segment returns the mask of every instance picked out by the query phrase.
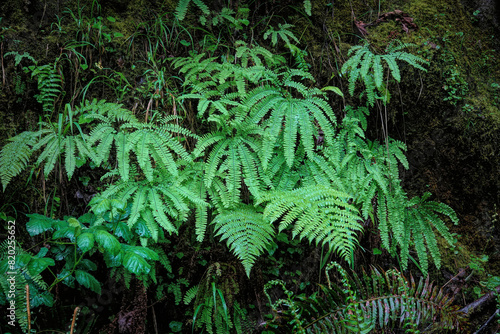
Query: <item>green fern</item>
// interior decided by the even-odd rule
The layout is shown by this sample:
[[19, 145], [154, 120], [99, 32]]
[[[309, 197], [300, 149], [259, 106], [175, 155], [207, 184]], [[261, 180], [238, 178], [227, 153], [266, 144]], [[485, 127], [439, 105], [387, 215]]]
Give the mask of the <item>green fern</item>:
[[37, 142], [37, 138], [40, 133], [38, 132], [32, 132], [26, 131], [8, 140], [11, 141], [5, 145], [0, 152], [0, 176], [3, 187], [3, 191], [5, 191], [6, 187], [14, 177], [21, 173], [26, 167], [33, 151], [33, 145]]
[[179, 2], [176, 8], [175, 13], [176, 18], [181, 22], [184, 18], [187, 12], [189, 4], [191, 1], [199, 8], [200, 8], [205, 15], [209, 15], [210, 13], [209, 9], [208, 8], [202, 0], [179, 0]]
[[[31, 307], [35, 308], [43, 305], [51, 307], [54, 302], [53, 296], [49, 291], [49, 286], [44, 280], [41, 274], [46, 268], [55, 264], [53, 260], [44, 257], [48, 250], [47, 248], [43, 247], [38, 254], [34, 256], [29, 252], [22, 249], [21, 245], [12, 242], [12, 240], [6, 240], [0, 244], [0, 305], [10, 305], [11, 300], [15, 301], [16, 320], [23, 330], [28, 329], [28, 321], [26, 307], [26, 297], [25, 286], [29, 284], [30, 290], [30, 303]], [[12, 296], [12, 284], [16, 285], [14, 296]]]
[[193, 320], [193, 326], [192, 330], [203, 328], [207, 333], [230, 333], [232, 329], [236, 329], [237, 333], [241, 333], [241, 328], [239, 325], [244, 319], [244, 315], [234, 297], [239, 291], [239, 286], [236, 280], [236, 272], [233, 266], [226, 264], [216, 262], [208, 267], [198, 285], [190, 289], [186, 294], [184, 300], [184, 304], [189, 304], [194, 300], [193, 307], [194, 311]]
[[344, 193], [346, 197], [352, 199], [352, 205], [358, 209], [364, 220], [370, 219], [378, 223], [382, 244], [395, 256], [396, 248], [400, 248], [400, 264], [406, 269], [409, 257], [409, 250], [413, 247], [417, 252], [422, 272], [426, 275], [428, 267], [428, 254], [429, 252], [435, 265], [439, 268], [441, 256], [437, 246], [437, 240], [433, 228], [452, 245], [452, 239], [447, 227], [438, 215], [447, 216], [454, 222], [458, 221], [451, 207], [433, 202], [426, 203], [427, 195], [421, 200], [417, 197], [409, 200], [400, 183], [399, 164], [408, 169], [408, 163], [404, 154], [406, 147], [403, 143], [389, 139], [385, 146], [365, 139], [361, 122], [354, 116], [364, 119], [364, 112], [348, 108], [348, 112], [338, 133], [331, 144], [325, 144], [322, 152], [312, 154], [312, 158], [305, 163], [315, 184], [323, 185], [328, 184]]
[[205, 206], [205, 202], [193, 192], [182, 184], [182, 178], [176, 178], [169, 173], [164, 169], [154, 169], [152, 172], [152, 181], [148, 180], [136, 181], [137, 175], [128, 181], [120, 180], [108, 188], [99, 195], [93, 198], [90, 204], [94, 212], [99, 215], [101, 222], [104, 218], [102, 216], [108, 209], [117, 210], [110, 207], [110, 201], [117, 200], [122, 203], [131, 203], [130, 214], [127, 220], [127, 225], [131, 229], [139, 225], [144, 227], [148, 232], [145, 236], [152, 238], [155, 242], [159, 240], [160, 228], [169, 233], [177, 233], [179, 222], [187, 220], [192, 205]]
[[[462, 316], [457, 307], [451, 305], [453, 298], [446, 296], [442, 290], [436, 287], [426, 279], [420, 278], [417, 285], [412, 276], [409, 282], [398, 270], [391, 270], [383, 273], [372, 267], [370, 274], [364, 273], [361, 278], [353, 272], [352, 277], [348, 276], [345, 270], [336, 262], [326, 267], [328, 286], [320, 285], [321, 294], [315, 293], [310, 296], [295, 296], [289, 291], [284, 288], [284, 284], [278, 281], [271, 281], [266, 285], [265, 290], [274, 312], [279, 312], [281, 318], [275, 318], [273, 323], [280, 326], [281, 331], [300, 333], [369, 333], [379, 329], [398, 327], [402, 328], [413, 327], [414, 329], [428, 326], [441, 330], [458, 328]], [[267, 291], [275, 285], [281, 285], [284, 289], [287, 299], [272, 301]], [[335, 267], [341, 273], [337, 283], [331, 282], [328, 271]], [[287, 309], [281, 306], [288, 305]]]
[[282, 23], [278, 24], [278, 30], [275, 30], [272, 26], [268, 28], [263, 37], [265, 41], [270, 35], [271, 37], [271, 45], [276, 46], [278, 42], [278, 37], [279, 37], [284, 41], [287, 46], [287, 47], [291, 48], [291, 44], [290, 39], [294, 40], [297, 44], [299, 41], [296, 37], [289, 29], [289, 28], [293, 28], [294, 26], [290, 24], [280, 24]]
[[350, 195], [323, 185], [316, 185], [296, 189], [292, 191], [282, 192], [271, 192], [263, 196], [263, 200], [268, 201], [263, 215], [273, 222], [278, 220], [280, 232], [292, 225], [292, 237], [307, 238], [310, 242], [314, 241], [318, 244], [327, 245], [349, 263], [353, 263], [353, 253], [358, 243], [357, 234], [363, 230], [357, 208], [349, 204]]
[[406, 209], [406, 215], [404, 218], [405, 226], [403, 242], [405, 243], [400, 243], [403, 268], [406, 268], [407, 259], [409, 258], [410, 239], [413, 235], [413, 240], [415, 247], [423, 273], [427, 273], [428, 263], [428, 254], [429, 252], [437, 268], [440, 268], [441, 260], [441, 254], [438, 247], [437, 240], [434, 229], [452, 246], [455, 241], [441, 217], [448, 217], [453, 223], [458, 224], [458, 219], [455, 212], [451, 208], [445, 204], [427, 200], [432, 195], [427, 192], [421, 197], [416, 196], [407, 202]]
[[274, 233], [273, 227], [265, 217], [252, 206], [245, 205], [241, 205], [235, 208], [218, 214], [212, 222], [215, 226], [216, 236], [220, 235], [222, 241], [227, 239], [227, 244], [236, 256], [241, 260], [246, 272], [247, 276], [250, 276], [250, 272], [257, 257], [265, 251], [272, 240]]
[[34, 67], [32, 73], [32, 77], [36, 77], [38, 82], [38, 89], [40, 90], [40, 94], [37, 97], [38, 102], [42, 104], [44, 113], [49, 113], [53, 111], [55, 102], [61, 92], [62, 88], [62, 82], [63, 80], [61, 72], [57, 67], [56, 63], [52, 64], [48, 64]]
[[[367, 102], [370, 106], [374, 105], [376, 99], [381, 99], [387, 103], [386, 95], [387, 92], [383, 85], [384, 77], [384, 68], [382, 60], [385, 62], [393, 78], [398, 82], [402, 79], [397, 61], [403, 61], [416, 68], [425, 71], [427, 70], [422, 66], [428, 63], [427, 61], [410, 53], [401, 51], [401, 50], [414, 45], [403, 42], [397, 45], [393, 42], [387, 46], [384, 55], [376, 55], [370, 50], [368, 42], [361, 46], [353, 46], [348, 52], [348, 56], [352, 56], [342, 65], [341, 74], [348, 74], [349, 88], [349, 93], [354, 96], [355, 84], [360, 79], [364, 84], [367, 98]], [[377, 89], [380, 95], [375, 94]]]
[[283, 136], [283, 148], [288, 167], [292, 167], [296, 155], [298, 134], [300, 134], [300, 141], [310, 159], [314, 150], [314, 138], [318, 133], [318, 127], [314, 125], [316, 121], [324, 135], [325, 141], [330, 142], [334, 136], [333, 128], [335, 124], [335, 117], [331, 108], [324, 99], [321, 92], [315, 89], [307, 89], [298, 82], [293, 80], [293, 76], [299, 75], [310, 76], [304, 71], [293, 71], [284, 75], [282, 83], [283, 87], [292, 87], [302, 94], [304, 98], [297, 98], [290, 96], [287, 92], [272, 86], [265, 86], [256, 89], [250, 93], [243, 104], [250, 107], [249, 116], [247, 122], [251, 124], [261, 123], [264, 128], [264, 137], [262, 143], [262, 166], [266, 169], [275, 147], [278, 137]]
[[263, 175], [258, 152], [261, 144], [258, 138], [261, 131], [258, 127], [244, 127], [240, 125], [234, 124], [235, 133], [225, 132], [218, 132], [210, 133], [200, 139], [193, 153], [194, 157], [201, 157], [208, 155], [204, 169], [204, 182], [207, 189], [219, 187], [219, 180], [224, 182], [224, 188], [218, 188], [218, 191], [222, 207], [229, 208], [234, 206], [240, 203], [242, 194], [242, 186], [244, 183], [252, 195], [257, 198], [266, 185], [265, 178]]
[[307, 15], [310, 16], [312, 15], [312, 11], [311, 13], [312, 8], [311, 1], [309, 0], [304, 0], [304, 9]]

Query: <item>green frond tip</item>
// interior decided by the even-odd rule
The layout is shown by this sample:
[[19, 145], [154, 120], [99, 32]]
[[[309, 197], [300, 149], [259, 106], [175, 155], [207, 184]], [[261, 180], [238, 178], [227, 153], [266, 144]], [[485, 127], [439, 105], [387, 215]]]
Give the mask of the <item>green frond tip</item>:
[[312, 8], [311, 1], [309, 0], [304, 0], [304, 9], [307, 15], [310, 16], [312, 15], [312, 11], [311, 13]]
[[216, 235], [221, 236], [221, 240], [227, 240], [227, 243], [233, 253], [241, 260], [246, 272], [247, 276], [250, 276], [250, 272], [257, 257], [266, 250], [275, 233], [271, 224], [265, 217], [252, 206], [246, 205], [241, 205], [232, 210], [220, 213], [212, 222], [215, 226]]
[[177, 6], [175, 11], [175, 15], [180, 22], [184, 19], [188, 9], [189, 4], [191, 1], [200, 8], [205, 15], [209, 15], [210, 13], [209, 9], [208, 8], [205, 3], [201, 0], [180, 0]]

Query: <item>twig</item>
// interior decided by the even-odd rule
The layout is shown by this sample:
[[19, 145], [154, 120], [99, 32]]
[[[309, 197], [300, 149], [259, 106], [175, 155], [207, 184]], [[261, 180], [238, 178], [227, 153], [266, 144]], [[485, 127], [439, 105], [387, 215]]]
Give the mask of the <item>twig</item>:
[[6, 77], [4, 65], [3, 50], [3, 42], [1, 42], [0, 45], [0, 55], [1, 59], [2, 77], [2, 83], [4, 87], [6, 83]]
[[497, 309], [491, 317], [487, 320], [485, 324], [484, 323], [482, 327], [477, 330], [474, 334], [477, 334], [481, 332], [482, 330], [486, 328], [486, 327], [489, 323], [500, 311], [500, 309]]
[[476, 308], [481, 306], [496, 296], [497, 293], [500, 293], [500, 286], [497, 286], [495, 289], [486, 294], [480, 298], [470, 303], [461, 309], [460, 308], [459, 312], [464, 312], [462, 313], [467, 314], [472, 310]]

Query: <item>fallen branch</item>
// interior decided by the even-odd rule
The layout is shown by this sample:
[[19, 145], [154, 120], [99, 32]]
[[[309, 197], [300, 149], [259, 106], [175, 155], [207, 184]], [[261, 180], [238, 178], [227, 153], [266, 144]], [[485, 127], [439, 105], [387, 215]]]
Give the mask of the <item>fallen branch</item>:
[[463, 314], [469, 314], [469, 312], [481, 306], [495, 297], [497, 293], [500, 293], [500, 286], [497, 286], [495, 289], [486, 294], [480, 298], [470, 303], [458, 311], [465, 313]]

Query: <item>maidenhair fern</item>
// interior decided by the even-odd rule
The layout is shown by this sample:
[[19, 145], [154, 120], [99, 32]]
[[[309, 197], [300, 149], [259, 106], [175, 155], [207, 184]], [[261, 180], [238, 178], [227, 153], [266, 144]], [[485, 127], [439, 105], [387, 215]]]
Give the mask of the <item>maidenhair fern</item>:
[[261, 192], [265, 185], [265, 177], [262, 170], [258, 153], [261, 144], [256, 137], [252, 136], [261, 132], [260, 129], [254, 126], [253, 129], [249, 127], [245, 129], [240, 127], [236, 128], [237, 132], [232, 137], [230, 133], [219, 132], [211, 133], [203, 137], [198, 143], [193, 156], [200, 156], [207, 151], [208, 158], [205, 164], [204, 173], [204, 181], [207, 188], [217, 187], [217, 179], [224, 181], [224, 188], [219, 188], [218, 191], [221, 200], [222, 206], [228, 208], [240, 203], [242, 185], [245, 184], [253, 196], [259, 197]]
[[293, 39], [296, 43], [300, 43], [296, 36], [288, 29], [293, 27], [293, 25], [289, 24], [280, 24], [282, 23], [278, 24], [278, 30], [276, 30], [272, 27], [271, 27], [265, 32], [263, 36], [264, 40], [271, 36], [271, 42], [274, 47], [278, 42], [278, 36], [284, 41], [287, 46], [287, 47], [291, 48], [290, 38], [291, 39]]
[[[271, 323], [271, 328], [279, 326], [279, 332], [308, 333], [370, 333], [379, 329], [394, 328], [408, 329], [409, 326], [415, 330], [419, 328], [434, 329], [454, 329], [458, 327], [461, 320], [461, 314], [456, 306], [451, 305], [453, 298], [445, 295], [442, 289], [437, 287], [427, 279], [421, 278], [417, 284], [412, 277], [408, 280], [397, 270], [382, 272], [374, 268], [360, 277], [353, 272], [351, 278], [339, 264], [333, 263], [326, 267], [328, 286], [320, 285], [321, 293], [315, 293], [310, 296], [295, 296], [289, 291], [284, 289], [287, 299], [273, 301], [266, 291], [277, 285], [285, 286], [282, 282], [272, 281], [267, 284], [265, 290], [273, 309], [280, 317], [275, 317]], [[338, 282], [332, 282], [328, 273], [334, 266], [340, 274]]]
[[[386, 100], [384, 95], [387, 93], [383, 83], [384, 79], [384, 66], [382, 61], [385, 62], [393, 78], [399, 82], [401, 78], [399, 67], [397, 61], [403, 61], [420, 70], [427, 71], [421, 64], [428, 64], [426, 60], [407, 52], [401, 51], [403, 49], [413, 45], [401, 42], [398, 46], [393, 42], [388, 45], [384, 54], [380, 55], [372, 52], [368, 43], [361, 45], [354, 46], [348, 51], [348, 56], [352, 56], [343, 64], [341, 71], [344, 74], [348, 74], [349, 80], [349, 93], [353, 96], [356, 82], [360, 79], [364, 84], [367, 98], [367, 102], [370, 106], [374, 105], [376, 99]], [[380, 95], [375, 94], [377, 89]]]

